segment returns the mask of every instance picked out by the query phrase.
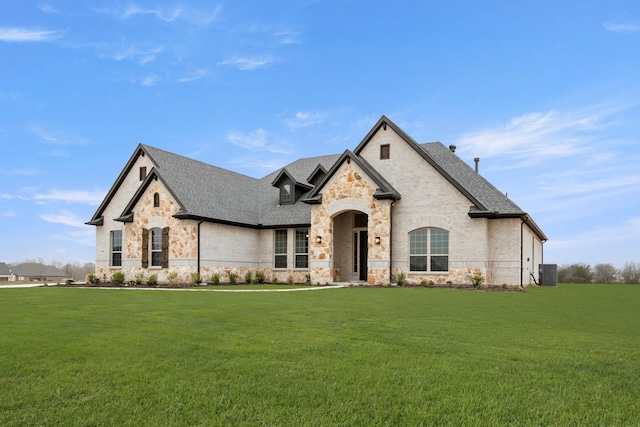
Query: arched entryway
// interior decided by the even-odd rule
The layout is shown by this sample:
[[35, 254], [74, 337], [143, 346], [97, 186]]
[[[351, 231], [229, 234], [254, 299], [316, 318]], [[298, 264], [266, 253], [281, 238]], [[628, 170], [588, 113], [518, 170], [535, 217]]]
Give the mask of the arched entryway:
[[363, 212], [355, 210], [349, 210], [333, 216], [333, 224], [334, 236], [333, 243], [334, 267], [338, 281], [361, 281], [366, 282], [368, 279], [368, 252], [369, 244], [368, 221], [368, 215]]

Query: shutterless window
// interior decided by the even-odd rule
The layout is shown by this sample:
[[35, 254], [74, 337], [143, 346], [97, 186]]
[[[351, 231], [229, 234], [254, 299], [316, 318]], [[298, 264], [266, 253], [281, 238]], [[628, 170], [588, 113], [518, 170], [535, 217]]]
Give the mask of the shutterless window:
[[295, 252], [295, 268], [308, 268], [308, 228], [300, 228], [296, 229]]
[[155, 266], [160, 267], [162, 266], [162, 230], [159, 228], [155, 228], [151, 230], [151, 266]]
[[111, 266], [122, 266], [122, 231], [111, 231]]
[[154, 193], [153, 199], [154, 201], [154, 207], [159, 207], [160, 205], [160, 198], [159, 193]]
[[139, 180], [142, 181], [146, 178], [146, 167], [140, 167], [139, 172]]
[[410, 271], [428, 271], [433, 272], [448, 271], [448, 231], [437, 228], [422, 228], [410, 232]]
[[280, 194], [280, 203], [283, 204], [288, 204], [293, 203], [293, 191], [292, 184], [288, 182], [286, 182], [281, 185]]
[[389, 159], [390, 157], [390, 145], [388, 144], [384, 144], [380, 146], [380, 159]]
[[274, 241], [274, 255], [275, 253], [274, 266], [276, 268], [287, 268], [287, 230], [275, 230]]

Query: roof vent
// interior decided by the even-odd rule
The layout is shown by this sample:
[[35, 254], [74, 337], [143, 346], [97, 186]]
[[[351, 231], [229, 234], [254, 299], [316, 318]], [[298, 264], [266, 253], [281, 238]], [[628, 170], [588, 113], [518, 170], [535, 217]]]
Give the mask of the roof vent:
[[453, 153], [455, 153], [457, 147], [456, 146], [456, 145], [451, 144], [449, 147], [450, 151]]
[[477, 173], [479, 169], [478, 166], [480, 159], [481, 158], [477, 157], [475, 159], [474, 157], [475, 166], [475, 170]]

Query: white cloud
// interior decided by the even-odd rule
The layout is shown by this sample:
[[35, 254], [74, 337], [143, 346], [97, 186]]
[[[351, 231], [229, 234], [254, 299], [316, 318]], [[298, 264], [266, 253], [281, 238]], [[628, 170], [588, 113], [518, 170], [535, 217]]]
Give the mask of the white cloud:
[[33, 195], [33, 199], [37, 201], [62, 201], [70, 203], [76, 203], [92, 205], [97, 205], [103, 200], [105, 193], [101, 191], [68, 190], [52, 190], [47, 193], [41, 193]]
[[121, 19], [130, 19], [139, 16], [152, 16], [163, 22], [172, 23], [181, 20], [193, 24], [201, 26], [205, 26], [210, 24], [216, 20], [222, 11], [222, 6], [218, 5], [211, 10], [204, 11], [193, 8], [187, 7], [181, 4], [170, 7], [160, 7], [150, 8], [142, 7], [134, 3], [129, 3], [125, 8], [117, 10], [101, 10], [101, 12], [108, 13], [116, 16]]
[[63, 136], [58, 135], [51, 132], [43, 129], [39, 126], [33, 125], [28, 128], [29, 132], [35, 135], [39, 138], [44, 142], [48, 144], [61, 145], [84, 145], [89, 143], [90, 141], [83, 138]]
[[159, 81], [159, 77], [154, 74], [150, 74], [139, 80], [140, 85], [145, 86], [153, 86], [157, 85]]
[[37, 5], [37, 7], [41, 12], [50, 14], [55, 13], [59, 13], [59, 11], [54, 7], [50, 4], [45, 3], [41, 3]]
[[635, 32], [640, 31], [640, 25], [636, 24], [621, 23], [608, 21], [603, 24], [603, 29], [614, 32]]
[[619, 224], [610, 227], [581, 230], [577, 233], [558, 238], [554, 238], [545, 244], [545, 261], [561, 264], [575, 262], [586, 262], [592, 264], [606, 262], [619, 266], [626, 261], [632, 260], [640, 250], [640, 242], [637, 238], [640, 233], [640, 216], [627, 219]]
[[509, 168], [515, 168], [535, 165], [547, 159], [565, 157], [592, 152], [594, 141], [601, 137], [600, 133], [610, 125], [604, 119], [625, 107], [614, 109], [602, 105], [573, 111], [553, 111], [528, 113], [514, 118], [507, 124], [465, 134], [455, 142], [460, 152], [485, 158], [508, 156], [510, 160]]
[[245, 133], [238, 131], [230, 131], [228, 134], [228, 139], [235, 145], [245, 148], [253, 150], [263, 149], [266, 148], [267, 136], [265, 130], [259, 128], [254, 131], [249, 133]]
[[16, 213], [12, 211], [6, 211], [1, 213], [0, 212], [0, 216], [3, 217], [7, 217], [7, 218], [11, 217], [15, 217], [16, 215]]
[[130, 59], [135, 61], [142, 65], [154, 61], [159, 54], [164, 52], [164, 47], [162, 46], [151, 49], [139, 49], [133, 46], [129, 46], [119, 51], [113, 55], [113, 59], [120, 61]]
[[220, 64], [231, 66], [239, 69], [244, 71], [247, 70], [252, 70], [262, 68], [276, 61], [275, 57], [268, 55], [264, 56], [237, 56], [224, 61]]
[[68, 211], [63, 211], [57, 214], [44, 214], [40, 215], [41, 219], [47, 222], [51, 223], [55, 223], [62, 224], [73, 227], [85, 227], [84, 221], [82, 220], [73, 213]]
[[62, 31], [19, 28], [8, 28], [0, 27], [0, 41], [9, 42], [43, 42], [55, 40], [62, 36]]
[[181, 78], [178, 78], [178, 82], [182, 83], [189, 82], [201, 79], [207, 76], [208, 72], [209, 71], [205, 68], [199, 68], [201, 69], [196, 69], [192, 71], [187, 75]]
[[279, 31], [274, 34], [275, 37], [278, 38], [281, 44], [299, 44], [301, 43], [298, 37], [300, 33], [293, 31]]
[[31, 168], [20, 169], [18, 168], [13, 168], [11, 169], [1, 170], [0, 173], [5, 174], [3, 175], [25, 176], [32, 176], [36, 175], [40, 173], [37, 169]]
[[286, 119], [285, 122], [291, 129], [309, 127], [323, 123], [327, 114], [316, 111], [314, 112], [297, 112], [293, 118]]

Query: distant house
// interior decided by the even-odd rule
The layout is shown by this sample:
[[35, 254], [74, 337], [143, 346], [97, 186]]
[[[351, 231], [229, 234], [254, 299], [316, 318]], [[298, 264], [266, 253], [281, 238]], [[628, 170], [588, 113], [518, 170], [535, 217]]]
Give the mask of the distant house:
[[13, 280], [12, 277], [12, 272], [10, 268], [6, 263], [2, 262], [0, 262], [0, 281], [8, 281]]
[[453, 146], [449, 148], [438, 142], [419, 144], [384, 115], [356, 147], [341, 154], [299, 159], [259, 180], [142, 144], [138, 146], [89, 223], [96, 226], [96, 274], [108, 280], [115, 271], [122, 271], [129, 280], [137, 273], [156, 274], [164, 282], [170, 272], [176, 272], [183, 281], [190, 281], [191, 273], [198, 272], [206, 279], [216, 272], [224, 279], [231, 271], [244, 278], [245, 273], [261, 271], [269, 278], [317, 283], [354, 282], [382, 285], [390, 283], [398, 273], [404, 273], [407, 283], [469, 283], [473, 275], [482, 275], [487, 283], [526, 286], [536, 279], [546, 237], [530, 216], [457, 156]]
[[40, 263], [22, 263], [12, 267], [13, 274], [15, 275], [17, 280], [24, 281], [35, 281], [58, 282], [70, 279], [70, 276], [66, 274], [63, 270], [51, 265], [44, 265]]

